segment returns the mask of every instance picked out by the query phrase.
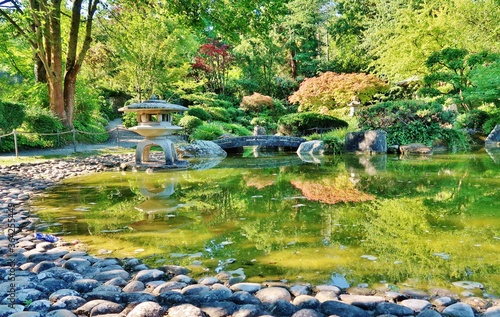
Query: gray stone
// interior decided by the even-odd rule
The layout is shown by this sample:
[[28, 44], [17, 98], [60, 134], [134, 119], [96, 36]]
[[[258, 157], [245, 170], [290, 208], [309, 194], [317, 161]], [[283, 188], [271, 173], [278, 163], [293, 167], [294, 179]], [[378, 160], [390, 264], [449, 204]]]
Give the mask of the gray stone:
[[[42, 294], [39, 290], [31, 288], [26, 288], [28, 289], [22, 289], [15, 292], [16, 297], [15, 298], [15, 303], [18, 304], [23, 304], [23, 306], [25, 302], [31, 302], [42, 298]], [[2, 302], [2, 304], [9, 304], [10, 302], [9, 298], [7, 296]]]
[[205, 291], [207, 291], [211, 289], [207, 286], [206, 285], [194, 284], [195, 285], [190, 285], [183, 288], [181, 292], [181, 294], [186, 295], [197, 295]]
[[31, 271], [37, 274], [41, 272], [49, 269], [53, 267], [55, 267], [55, 265], [53, 261], [42, 261], [35, 265]]
[[173, 290], [181, 290], [187, 286], [186, 284], [181, 282], [176, 282], [170, 281], [168, 282], [164, 282], [155, 287], [153, 291], [152, 290], [152, 294], [157, 295], [158, 295], [165, 292]]
[[314, 140], [312, 141], [302, 142], [296, 152], [299, 154], [321, 155], [323, 154], [325, 148], [324, 143], [323, 141], [318, 140]]
[[305, 295], [309, 295], [310, 293], [311, 287], [308, 285], [292, 285], [289, 290], [292, 295], [294, 296]]
[[261, 303], [259, 299], [258, 299], [248, 292], [244, 291], [236, 291], [227, 299], [239, 305], [243, 305], [250, 304], [257, 305]]
[[340, 317], [372, 317], [369, 313], [362, 309], [358, 307], [340, 302], [336, 301], [326, 301], [320, 304], [319, 311], [328, 316], [333, 315]]
[[94, 279], [81, 279], [76, 281], [71, 284], [71, 288], [81, 293], [87, 293], [91, 291], [100, 285], [100, 284], [101, 283]]
[[315, 296], [319, 301], [320, 302], [324, 302], [338, 299], [338, 293], [334, 291], [319, 291]]
[[244, 291], [250, 293], [254, 293], [258, 291], [262, 288], [260, 284], [256, 283], [238, 283], [233, 285], [229, 288], [233, 291]]
[[134, 278], [134, 280], [136, 280], [140, 281], [144, 283], [156, 280], [162, 279], [165, 275], [166, 274], [162, 271], [157, 269], [150, 269], [146, 270], [142, 270], [137, 273]]
[[15, 305], [12, 308], [7, 305], [0, 305], [0, 317], [6, 317], [10, 316], [15, 313], [23, 311], [24, 307], [25, 306], [19, 305]]
[[188, 303], [185, 297], [179, 293], [174, 291], [170, 291], [161, 294], [157, 297], [159, 302], [163, 305], [176, 305]]
[[330, 291], [336, 293], [336, 295], [339, 295], [341, 292], [340, 288], [336, 286], [332, 285], [318, 285], [313, 288], [313, 290], [316, 294], [317, 293], [325, 291]]
[[488, 136], [485, 141], [485, 147], [499, 147], [500, 145], [500, 124], [497, 124], [493, 130], [492, 130]]
[[63, 264], [63, 267], [76, 272], [78, 273], [82, 273], [86, 271], [90, 266], [91, 264], [88, 260], [81, 258], [79, 258], [75, 257], [68, 260]]
[[49, 300], [53, 303], [66, 296], [80, 296], [80, 293], [75, 290], [71, 289], [61, 289], [54, 292], [49, 296]]
[[42, 315], [38, 312], [33, 312], [26, 311], [22, 312], [17, 312], [10, 315], [10, 317], [41, 317]]
[[69, 286], [67, 282], [61, 279], [55, 278], [48, 278], [40, 282], [40, 285], [44, 287], [48, 292], [52, 292], [56, 291], [60, 289], [65, 289]]
[[185, 275], [189, 273], [191, 271], [187, 268], [182, 266], [174, 265], [166, 265], [158, 268], [166, 273], [174, 275]]
[[43, 299], [39, 300], [37, 300], [32, 302], [28, 305], [25, 308], [26, 311], [33, 311], [37, 312], [46, 313], [49, 309], [51, 304], [49, 300]]
[[419, 317], [441, 317], [441, 314], [440, 314], [436, 311], [432, 309], [426, 309], [422, 311], [416, 316]]
[[300, 295], [294, 298], [292, 303], [300, 309], [315, 309], [319, 307], [320, 303], [318, 299], [312, 296], [308, 295]]
[[298, 311], [298, 308], [293, 305], [288, 301], [284, 300], [279, 300], [275, 302], [268, 306], [268, 310], [270, 311], [273, 316], [290, 316], [294, 314], [294, 313]]
[[[201, 309], [193, 305], [189, 304], [181, 304], [183, 305], [174, 306], [168, 309], [168, 316], [171, 317], [204, 317], [206, 316]], [[131, 316], [126, 316], [129, 317]]]
[[292, 315], [291, 317], [323, 317], [324, 315], [312, 309], [301, 309]]
[[62, 309], [75, 310], [86, 302], [86, 300], [81, 297], [77, 296], [65, 296], [60, 299], [51, 306], [50, 310]]
[[131, 303], [139, 303], [148, 301], [152, 302], [156, 302], [158, 301], [157, 297], [151, 294], [142, 292], [132, 292], [130, 293], [122, 293], [120, 297], [122, 302]]
[[500, 317], [500, 306], [494, 306], [487, 309], [486, 310], [481, 316], [484, 317]]
[[376, 308], [375, 310], [375, 314], [378, 315], [388, 315], [403, 316], [407, 316], [414, 315], [414, 311], [410, 308], [399, 305], [392, 303], [379, 303]]
[[247, 305], [243, 305], [239, 307], [238, 311], [234, 312], [232, 317], [255, 317], [262, 316], [262, 311], [258, 305], [255, 305], [249, 304]]
[[473, 296], [471, 297], [467, 297], [462, 299], [461, 302], [467, 304], [477, 311], [482, 311], [486, 309], [486, 308], [490, 306], [490, 302], [487, 300], [479, 297]]
[[143, 282], [139, 281], [132, 281], [123, 287], [123, 292], [132, 292], [143, 291], [145, 288], [145, 286]]
[[93, 307], [90, 312], [90, 316], [97, 316], [122, 312], [124, 308], [123, 306], [117, 303], [109, 301], [105, 301], [103, 302], [98, 304]]
[[379, 303], [385, 302], [385, 298], [380, 296], [369, 296], [357, 295], [341, 294], [339, 297], [342, 302], [359, 307], [366, 310], [374, 310]]
[[386, 153], [387, 149], [386, 132], [381, 130], [372, 131], [352, 132], [346, 135], [346, 151], [349, 152], [376, 153]]
[[198, 282], [198, 284], [207, 285], [212, 285], [218, 283], [220, 283], [220, 280], [218, 278], [214, 277], [203, 277], [205, 278], [201, 278]]
[[122, 269], [117, 269], [119, 270], [113, 270], [97, 273], [94, 277], [95, 280], [100, 281], [108, 281], [116, 277], [119, 277], [124, 279], [128, 279], [129, 277], [129, 273]]
[[281, 287], [269, 287], [259, 290], [255, 295], [255, 297], [259, 299], [262, 303], [272, 303], [281, 300], [291, 301], [291, 294], [285, 289]]
[[163, 308], [158, 303], [152, 302], [144, 302], [146, 303], [141, 303], [133, 308], [132, 311], [127, 314], [127, 317], [162, 317], [165, 312]]
[[411, 309], [415, 312], [418, 313], [432, 306], [432, 305], [429, 301], [425, 300], [417, 299], [408, 299], [400, 302], [399, 304], [403, 306], [407, 307]]
[[446, 296], [441, 296], [443, 297], [439, 297], [432, 300], [432, 304], [436, 306], [448, 306], [457, 302], [458, 301], [454, 298], [453, 298]]
[[227, 153], [218, 145], [211, 141], [198, 140], [192, 143], [178, 147], [178, 153], [180, 157], [195, 157], [199, 158], [208, 157], [226, 157]]
[[59, 310], [52, 311], [48, 313], [47, 313], [46, 317], [78, 317], [70, 311], [66, 309], [61, 309]]
[[215, 302], [206, 303], [201, 306], [201, 310], [211, 317], [224, 317], [231, 316], [236, 310], [237, 312], [238, 307], [235, 303], [231, 302], [223, 302], [213, 301]]
[[458, 302], [447, 307], [442, 311], [442, 315], [444, 316], [455, 317], [474, 317], [474, 312], [470, 305], [464, 303]]

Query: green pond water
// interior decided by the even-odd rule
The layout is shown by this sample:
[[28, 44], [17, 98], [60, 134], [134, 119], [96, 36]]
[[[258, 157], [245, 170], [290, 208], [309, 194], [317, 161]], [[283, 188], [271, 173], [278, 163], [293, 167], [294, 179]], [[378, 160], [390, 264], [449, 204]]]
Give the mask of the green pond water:
[[[465, 290], [452, 283], [469, 281], [481, 283], [485, 288], [470, 290], [481, 295], [500, 295], [500, 161], [483, 151], [478, 153], [458, 154], [436, 154], [432, 156], [399, 158], [395, 156], [326, 156], [314, 161], [304, 162], [295, 154], [258, 157], [233, 157], [218, 161], [204, 162], [205, 166], [216, 165], [208, 169], [155, 172], [109, 172], [68, 179], [36, 200], [33, 206], [42, 220], [39, 230], [56, 233], [68, 241], [79, 240], [91, 253], [115, 257], [137, 257], [154, 267], [171, 264], [188, 266], [195, 277], [212, 276], [223, 270], [248, 281], [284, 280], [291, 282], [327, 283], [346, 280], [350, 285], [365, 283], [373, 287], [383, 284], [398, 288], [413, 287], [424, 289], [443, 287], [460, 292]], [[203, 162], [193, 162], [191, 166], [198, 169]]]

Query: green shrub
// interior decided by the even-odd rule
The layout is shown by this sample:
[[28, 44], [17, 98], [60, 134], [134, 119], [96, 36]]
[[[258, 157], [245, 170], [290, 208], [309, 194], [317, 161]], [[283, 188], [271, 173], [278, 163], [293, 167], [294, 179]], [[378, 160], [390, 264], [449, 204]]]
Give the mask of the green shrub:
[[485, 134], [489, 134], [494, 129], [497, 124], [500, 124], [500, 111], [498, 111], [490, 116], [490, 119], [489, 119], [483, 124], [482, 129], [485, 133]]
[[379, 129], [387, 131], [387, 141], [389, 145], [399, 145], [417, 142], [431, 146], [435, 143], [443, 143], [451, 148], [462, 149], [467, 149], [466, 138], [461, 131], [452, 130], [451, 125], [456, 115], [454, 111], [443, 111], [443, 106], [435, 102], [429, 103], [417, 100], [402, 100], [385, 102], [362, 108], [357, 113], [359, 120], [359, 127], [363, 130], [377, 130]]
[[282, 117], [278, 120], [278, 132], [285, 135], [307, 135], [315, 132], [311, 129], [318, 128], [330, 128], [332, 129], [345, 128], [348, 126], [347, 122], [331, 116], [316, 113], [312, 112], [305, 112], [303, 113], [295, 113], [286, 115]]
[[210, 107], [206, 108], [206, 110], [211, 116], [214, 121], [231, 122], [231, 116], [228, 110], [224, 108], [220, 107]]
[[200, 119], [201, 120], [206, 121], [210, 120], [212, 116], [204, 109], [201, 107], [196, 106], [194, 107], [190, 107], [187, 113], [188, 115], [196, 117]]
[[214, 93], [204, 93], [202, 94], [188, 94], [183, 96], [183, 105], [200, 105], [210, 107], [219, 107], [228, 108], [234, 105], [229, 101], [220, 99], [218, 95]]
[[266, 130], [267, 135], [274, 134], [277, 130], [278, 125], [277, 123], [274, 119], [268, 116], [261, 116], [253, 118], [250, 122], [251, 126], [256, 126], [258, 125], [262, 127]]
[[128, 128], [139, 125], [138, 124], [137, 117], [137, 113], [133, 112], [127, 112], [123, 114], [122, 121], [123, 125], [127, 128]]
[[348, 129], [336, 129], [338, 130], [333, 130], [325, 133], [319, 134], [316, 133], [307, 137], [307, 140], [323, 140], [325, 148], [325, 153], [341, 154], [341, 153], [345, 152], [345, 136], [348, 132]]
[[225, 132], [238, 136], [245, 136], [252, 135], [252, 131], [249, 130], [243, 126], [239, 124], [228, 123], [222, 122], [216, 122], [216, 124], [220, 125], [224, 131]]
[[22, 123], [25, 117], [25, 106], [21, 104], [8, 102], [0, 100], [0, 134], [6, 134], [19, 127]]
[[180, 119], [178, 123], [178, 125], [184, 128], [186, 132], [186, 133], [190, 133], [196, 128], [202, 125], [203, 125], [203, 121], [198, 117], [191, 115], [186, 115]]
[[193, 140], [216, 140], [216, 139], [224, 134], [224, 132], [220, 125], [219, 125], [212, 123], [208, 123], [210, 124], [205, 124], [200, 126], [194, 130], [194, 132], [190, 135], [190, 139]]
[[481, 132], [485, 132], [487, 131], [482, 131], [482, 127], [491, 116], [486, 112], [478, 109], [474, 109], [470, 111], [459, 115], [458, 115], [455, 122], [454, 126], [459, 129], [470, 129], [475, 130]]

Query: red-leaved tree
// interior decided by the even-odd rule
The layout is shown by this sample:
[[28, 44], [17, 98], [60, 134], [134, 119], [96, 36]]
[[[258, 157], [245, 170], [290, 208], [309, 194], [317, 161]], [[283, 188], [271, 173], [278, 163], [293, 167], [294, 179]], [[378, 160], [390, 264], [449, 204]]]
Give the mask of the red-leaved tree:
[[206, 44], [204, 44], [200, 47], [192, 65], [193, 74], [197, 80], [207, 79], [207, 86], [210, 91], [216, 93], [224, 93], [228, 78], [228, 72], [233, 61], [234, 61], [234, 57], [229, 49], [229, 45], [221, 42], [215, 39], [209, 39]]

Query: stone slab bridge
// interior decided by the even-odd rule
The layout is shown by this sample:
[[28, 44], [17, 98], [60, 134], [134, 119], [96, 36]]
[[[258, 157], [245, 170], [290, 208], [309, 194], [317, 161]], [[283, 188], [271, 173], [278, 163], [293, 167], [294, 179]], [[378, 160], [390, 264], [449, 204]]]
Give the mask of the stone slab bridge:
[[306, 142], [306, 139], [298, 137], [285, 136], [265, 135], [260, 135], [258, 136], [245, 136], [224, 138], [213, 141], [215, 143], [219, 145], [223, 149], [230, 149], [239, 148], [247, 146], [276, 147], [281, 147], [298, 148], [302, 142]]

